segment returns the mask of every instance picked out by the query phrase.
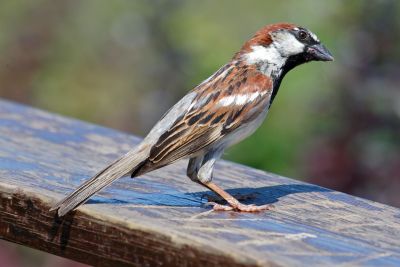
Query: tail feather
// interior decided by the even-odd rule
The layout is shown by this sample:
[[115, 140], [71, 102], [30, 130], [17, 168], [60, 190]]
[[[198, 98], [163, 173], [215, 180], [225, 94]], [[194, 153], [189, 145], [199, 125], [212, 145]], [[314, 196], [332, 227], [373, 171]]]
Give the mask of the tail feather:
[[136, 149], [129, 152], [102, 170], [90, 179], [85, 182], [78, 188], [70, 194], [53, 206], [50, 210], [54, 210], [58, 209], [58, 215], [62, 216], [74, 209], [85, 202], [93, 195], [102, 189], [109, 185], [117, 179], [130, 174], [138, 168], [141, 164], [147, 157], [145, 151], [142, 149]]

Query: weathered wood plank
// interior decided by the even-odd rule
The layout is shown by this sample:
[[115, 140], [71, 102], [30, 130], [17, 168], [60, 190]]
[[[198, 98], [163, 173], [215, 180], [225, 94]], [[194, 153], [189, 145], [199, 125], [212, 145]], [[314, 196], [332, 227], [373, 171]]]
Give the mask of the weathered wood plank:
[[62, 220], [55, 217], [54, 212], [48, 212], [51, 205], [103, 166], [135, 145], [140, 139], [123, 133], [0, 100], [0, 238], [87, 263], [100, 266], [202, 266], [300, 266], [359, 265], [400, 266], [400, 210], [395, 208], [253, 169], [229, 162], [219, 162], [214, 179], [225, 188], [231, 188], [230, 192], [248, 198], [247, 203], [265, 204], [273, 203], [276, 210], [256, 214], [227, 212], [213, 212], [206, 205], [206, 195], [213, 195], [185, 177], [185, 161], [136, 179], [124, 178], [99, 194], [88, 203]]

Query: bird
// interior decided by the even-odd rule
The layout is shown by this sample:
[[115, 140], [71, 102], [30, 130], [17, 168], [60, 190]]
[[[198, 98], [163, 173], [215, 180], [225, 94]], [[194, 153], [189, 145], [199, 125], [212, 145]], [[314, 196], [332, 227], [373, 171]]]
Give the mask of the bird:
[[121, 177], [127, 176], [136, 177], [171, 164], [183, 159], [188, 159], [187, 175], [192, 181], [209, 189], [224, 199], [228, 204], [210, 203], [216, 211], [257, 212], [270, 209], [269, 205], [245, 205], [213, 182], [213, 170], [216, 162], [223, 154], [226, 149], [251, 135], [263, 122], [277, 94], [282, 80], [287, 73], [296, 66], [312, 61], [333, 61], [333, 56], [313, 32], [303, 27], [290, 23], [277, 23], [264, 26], [254, 34], [228, 62], [208, 78], [196, 86], [162, 116], [141, 143], [100, 171], [52, 207], [51, 210], [57, 210], [58, 216], [63, 216], [85, 202], [93, 195]]

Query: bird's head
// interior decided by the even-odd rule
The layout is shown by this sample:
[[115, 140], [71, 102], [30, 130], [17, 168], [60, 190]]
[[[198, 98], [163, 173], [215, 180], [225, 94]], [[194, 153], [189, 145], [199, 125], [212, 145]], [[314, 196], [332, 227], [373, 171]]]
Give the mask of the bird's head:
[[234, 58], [243, 60], [248, 64], [256, 64], [260, 70], [266, 74], [271, 76], [285, 73], [296, 66], [311, 61], [333, 61], [333, 56], [319, 40], [316, 35], [307, 29], [293, 24], [282, 23], [265, 26], [261, 29], [249, 40], [245, 43], [240, 51]]

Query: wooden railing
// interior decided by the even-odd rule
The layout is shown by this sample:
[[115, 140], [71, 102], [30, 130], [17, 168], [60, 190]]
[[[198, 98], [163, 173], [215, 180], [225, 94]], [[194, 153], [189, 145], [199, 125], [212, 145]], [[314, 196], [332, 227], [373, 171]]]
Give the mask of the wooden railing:
[[123, 178], [91, 199], [88, 203], [63, 218], [57, 218], [54, 212], [49, 211], [50, 206], [102, 167], [137, 144], [141, 139], [120, 132], [0, 100], [0, 238], [96, 266], [323, 266], [400, 266], [400, 210], [395, 208], [320, 187], [224, 161], [218, 162], [214, 180], [247, 203], [263, 204], [272, 203], [275, 210], [257, 213], [215, 212], [205, 203], [216, 196], [189, 180], [185, 175], [186, 162], [181, 162], [135, 179]]

